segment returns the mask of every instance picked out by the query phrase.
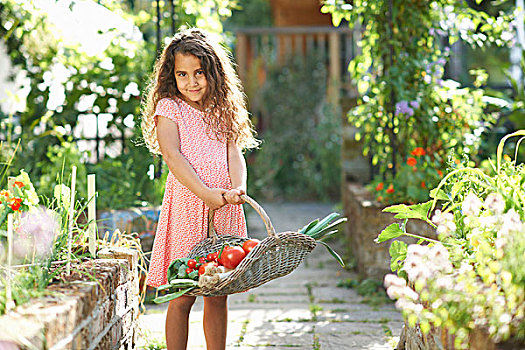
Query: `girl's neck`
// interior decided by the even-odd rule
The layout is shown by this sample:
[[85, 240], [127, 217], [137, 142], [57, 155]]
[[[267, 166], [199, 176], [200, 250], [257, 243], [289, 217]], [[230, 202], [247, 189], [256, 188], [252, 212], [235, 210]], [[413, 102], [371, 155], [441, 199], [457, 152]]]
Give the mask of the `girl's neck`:
[[201, 100], [199, 103], [192, 101], [186, 100], [188, 99], [181, 98], [182, 100], [194, 108], [200, 111], [204, 111], [204, 108]]

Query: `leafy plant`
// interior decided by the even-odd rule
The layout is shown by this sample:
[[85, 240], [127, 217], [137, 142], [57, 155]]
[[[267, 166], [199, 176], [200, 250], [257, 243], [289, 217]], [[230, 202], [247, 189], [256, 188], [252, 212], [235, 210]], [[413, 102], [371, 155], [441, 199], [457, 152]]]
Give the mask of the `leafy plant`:
[[[384, 279], [389, 296], [399, 300], [395, 303], [403, 312], [412, 328], [417, 322], [425, 334], [433, 327], [443, 327], [455, 336], [455, 347], [468, 349], [468, 337], [475, 328], [488, 334], [495, 343], [511, 338], [525, 340], [525, 274], [521, 265], [522, 258], [525, 254], [525, 237], [522, 233], [525, 228], [525, 164], [517, 164], [508, 157], [503, 155], [504, 142], [511, 137], [521, 136], [520, 142], [525, 138], [525, 129], [503, 137], [497, 149], [497, 158], [490, 175], [474, 167], [461, 167], [447, 174], [430, 194], [433, 200], [426, 203], [409, 206], [399, 205], [387, 208], [386, 211], [396, 213], [397, 218], [405, 219], [405, 224], [392, 224], [378, 235], [378, 243], [404, 235], [418, 238], [429, 245], [408, 245], [399, 241], [393, 242], [390, 250], [392, 258], [391, 268], [405, 278], [389, 275]], [[409, 218], [423, 220], [435, 227], [440, 238], [436, 241], [406, 232], [406, 222]], [[434, 210], [439, 201], [441, 208]]]
[[[378, 176], [374, 182], [376, 186], [381, 182], [393, 184], [396, 198], [377, 193], [383, 199], [407, 202], [420, 200], [423, 192], [418, 188], [424, 180], [427, 187], [436, 177], [410, 176], [406, 178], [407, 173], [405, 163], [414, 149], [421, 148], [433, 158], [422, 158], [431, 167], [444, 160], [449, 149], [454, 148], [460, 153], [475, 154], [480, 140], [479, 136], [495, 120], [495, 116], [484, 112], [487, 103], [481, 87], [486, 79], [484, 72], [478, 70], [471, 72], [475, 75], [474, 88], [461, 88], [457, 82], [444, 78], [445, 68], [451, 53], [449, 47], [460, 37], [478, 45], [484, 45], [487, 41], [502, 45], [501, 33], [509, 30], [510, 17], [502, 14], [497, 19], [484, 12], [471, 9], [465, 3], [448, 0], [436, 0], [425, 3], [415, 0], [401, 2], [381, 1], [370, 2], [361, 0], [349, 3], [339, 0], [325, 1], [322, 11], [332, 14], [334, 25], [338, 26], [343, 18], [351, 25], [359, 25], [363, 34], [359, 44], [361, 51], [349, 65], [349, 71], [357, 86], [359, 97], [357, 106], [349, 111], [347, 119], [361, 131], [355, 137], [362, 141], [364, 154], [369, 155]], [[410, 184], [403, 184], [403, 180], [418, 180]], [[439, 42], [446, 42], [444, 48]], [[487, 25], [498, 22], [493, 26]]]

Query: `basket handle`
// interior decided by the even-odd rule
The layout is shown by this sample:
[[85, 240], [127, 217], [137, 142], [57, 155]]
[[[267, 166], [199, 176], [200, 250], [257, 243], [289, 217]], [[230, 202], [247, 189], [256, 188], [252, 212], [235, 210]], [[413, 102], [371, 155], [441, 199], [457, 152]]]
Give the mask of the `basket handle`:
[[[242, 199], [253, 207], [253, 208], [259, 215], [263, 221], [265, 225], [268, 236], [276, 237], [277, 236], [274, 228], [269, 217], [263, 208], [252, 198], [247, 195], [241, 195]], [[217, 235], [213, 223], [213, 218], [216, 210], [210, 209], [208, 213], [208, 238], [212, 238], [214, 245], [217, 239]]]

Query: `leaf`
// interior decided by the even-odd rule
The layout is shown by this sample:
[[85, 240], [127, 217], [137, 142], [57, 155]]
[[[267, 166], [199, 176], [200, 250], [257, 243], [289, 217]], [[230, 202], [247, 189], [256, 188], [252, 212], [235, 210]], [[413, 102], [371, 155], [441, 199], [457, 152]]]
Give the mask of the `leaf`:
[[405, 260], [407, 252], [407, 245], [405, 242], [401, 241], [393, 241], [389, 249], [389, 253], [391, 257], [391, 271], [395, 272], [396, 271], [402, 268], [403, 266], [402, 262]]
[[396, 238], [401, 236], [405, 233], [404, 232], [398, 223], [394, 223], [385, 228], [379, 235], [375, 240], [376, 243], [381, 243], [386, 241], [390, 239]]
[[154, 303], [158, 304], [171, 301], [181, 296], [195, 288], [196, 287], [189, 287], [178, 292], [164, 295], [165, 296], [158, 297], [153, 300], [155, 302]]
[[428, 213], [432, 205], [432, 200], [424, 203], [408, 206], [403, 204], [391, 206], [384, 209], [383, 208], [383, 212], [387, 212], [396, 213], [395, 218], [402, 219], [419, 219], [427, 222]]
[[339, 264], [343, 267], [345, 266], [343, 259], [332, 249], [329, 245], [322, 241], [316, 241], [324, 245], [331, 255], [336, 259]]
[[452, 199], [454, 199], [463, 186], [465, 184], [461, 181], [459, 181], [454, 184], [451, 190], [451, 195]]
[[429, 195], [430, 197], [431, 198], [441, 200], [447, 200], [449, 199], [445, 192], [443, 190], [436, 188], [435, 188], [431, 190]]
[[321, 220], [314, 226], [309, 230], [306, 233], [307, 235], [312, 236], [326, 228], [326, 227], [329, 223], [331, 221], [340, 215], [341, 214], [335, 213], [331, 213]]
[[[332, 228], [333, 229], [340, 224], [347, 221], [347, 218], [342, 218], [330, 224], [329, 225], [323, 228], [311, 235], [312, 238], [317, 239], [323, 239], [328, 233], [326, 232], [332, 232]], [[337, 229], [334, 231], [338, 231]]]
[[297, 232], [301, 233], [306, 234], [306, 231], [307, 232], [316, 225], [319, 221], [319, 219], [316, 219], [310, 222], [310, 223], [306, 225]]

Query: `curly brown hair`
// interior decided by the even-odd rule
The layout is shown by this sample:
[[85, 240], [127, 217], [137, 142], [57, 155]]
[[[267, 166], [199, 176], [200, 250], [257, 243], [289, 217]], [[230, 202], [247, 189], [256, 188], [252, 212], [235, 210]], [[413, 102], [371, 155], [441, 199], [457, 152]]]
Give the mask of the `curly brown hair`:
[[178, 32], [164, 48], [162, 54], [157, 60], [149, 83], [145, 91], [146, 97], [142, 104], [141, 112], [142, 120], [141, 124], [142, 132], [146, 145], [152, 153], [160, 154], [156, 131], [155, 110], [157, 103], [163, 98], [171, 98], [176, 97], [183, 99], [182, 95], [177, 87], [174, 70], [175, 64], [175, 57], [177, 53], [194, 55], [199, 59], [208, 83], [208, 88], [203, 100], [204, 120], [208, 126], [210, 135], [222, 141], [234, 141], [241, 149], [256, 148], [260, 142], [254, 137], [255, 133], [246, 108], [246, 100], [240, 80], [234, 69], [230, 53], [201, 29], [192, 28]]

